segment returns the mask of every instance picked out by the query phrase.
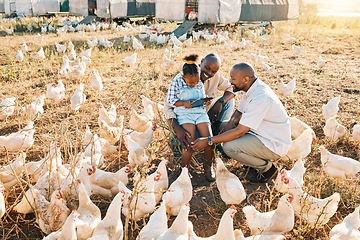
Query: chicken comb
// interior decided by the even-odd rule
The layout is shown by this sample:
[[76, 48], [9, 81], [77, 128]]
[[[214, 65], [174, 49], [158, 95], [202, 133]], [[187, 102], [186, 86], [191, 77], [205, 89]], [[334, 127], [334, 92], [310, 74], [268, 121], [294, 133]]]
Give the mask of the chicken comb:
[[0, 192], [3, 192], [5, 189], [4, 185], [1, 181], [0, 183]]
[[236, 207], [233, 205], [231, 205], [230, 209], [235, 210], [236, 210]]
[[74, 218], [78, 218], [80, 216], [79, 212], [75, 209], [74, 210], [73, 208], [72, 213], [74, 217]]
[[92, 166], [92, 173], [95, 173], [96, 171], [96, 167], [94, 166]]
[[62, 194], [61, 190], [58, 190], [58, 192], [60, 196], [60, 198], [63, 198], [63, 194]]
[[81, 180], [79, 179], [75, 180], [79, 183], [81, 183]]
[[285, 175], [284, 178], [281, 180], [285, 183], [283, 184], [289, 184], [289, 180]]
[[189, 202], [185, 204], [185, 206], [190, 207], [190, 203]]

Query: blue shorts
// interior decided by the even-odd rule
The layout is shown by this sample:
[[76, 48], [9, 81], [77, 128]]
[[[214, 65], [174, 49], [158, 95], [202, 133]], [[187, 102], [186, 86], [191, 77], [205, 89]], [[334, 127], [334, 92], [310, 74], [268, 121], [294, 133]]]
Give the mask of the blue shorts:
[[177, 115], [177, 120], [179, 123], [179, 125], [182, 125], [186, 123], [190, 123], [196, 125], [200, 123], [205, 123], [203, 122], [210, 123], [209, 117], [208, 117], [207, 113], [191, 113], [189, 114], [185, 114]]

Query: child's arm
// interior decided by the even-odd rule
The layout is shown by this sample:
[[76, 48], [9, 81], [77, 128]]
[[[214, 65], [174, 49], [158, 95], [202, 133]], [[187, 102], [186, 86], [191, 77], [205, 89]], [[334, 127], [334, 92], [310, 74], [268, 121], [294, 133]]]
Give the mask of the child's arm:
[[185, 101], [181, 101], [179, 100], [174, 103], [175, 107], [185, 106], [185, 108], [192, 108], [192, 106], [190, 102], [192, 101], [189, 100]]

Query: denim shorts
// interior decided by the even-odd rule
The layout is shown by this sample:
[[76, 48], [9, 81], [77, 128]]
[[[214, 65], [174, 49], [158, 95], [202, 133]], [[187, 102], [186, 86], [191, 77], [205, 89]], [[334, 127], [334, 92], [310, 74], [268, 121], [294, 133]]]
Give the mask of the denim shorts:
[[190, 123], [196, 125], [200, 123], [205, 123], [203, 122], [210, 123], [209, 117], [208, 116], [206, 112], [204, 113], [195, 113], [185, 114], [177, 115], [177, 119], [180, 125], [187, 123]]

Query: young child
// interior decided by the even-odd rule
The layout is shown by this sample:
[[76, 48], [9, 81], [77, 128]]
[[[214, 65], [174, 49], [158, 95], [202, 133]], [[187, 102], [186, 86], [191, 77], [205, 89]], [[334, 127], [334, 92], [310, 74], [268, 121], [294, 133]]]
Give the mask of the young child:
[[[200, 80], [200, 68], [197, 62], [199, 56], [195, 54], [191, 54], [184, 58], [185, 62], [183, 66], [183, 71], [177, 75], [173, 81], [172, 81], [168, 91], [168, 97], [166, 100], [169, 104], [175, 107], [174, 111], [177, 117], [177, 120], [182, 127], [190, 133], [187, 137], [190, 143], [196, 139], [196, 129], [201, 137], [211, 137], [212, 135], [211, 127], [205, 106], [196, 107], [192, 107], [191, 103], [198, 99], [206, 97], [203, 83]], [[203, 165], [204, 166], [205, 176], [208, 181], [214, 181], [213, 171], [212, 171], [211, 166], [213, 155], [212, 146], [208, 145], [205, 149], [205, 159]], [[185, 149], [182, 154], [182, 167], [189, 166], [193, 152], [191, 148], [187, 150]], [[203, 104], [208, 105], [212, 102], [208, 101]]]

